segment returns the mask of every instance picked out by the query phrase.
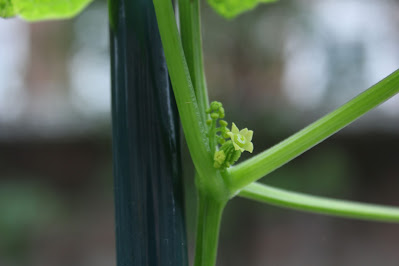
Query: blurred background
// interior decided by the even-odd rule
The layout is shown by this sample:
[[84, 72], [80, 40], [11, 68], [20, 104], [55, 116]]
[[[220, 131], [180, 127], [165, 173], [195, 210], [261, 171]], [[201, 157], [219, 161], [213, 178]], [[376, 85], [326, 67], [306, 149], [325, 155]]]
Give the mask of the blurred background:
[[[115, 266], [110, 115], [110, 77], [107, 8], [106, 1], [96, 1], [76, 19], [28, 24], [18, 19], [0, 20], [0, 266], [29, 265]], [[262, 6], [231, 21], [224, 20], [203, 3], [203, 36], [205, 61], [210, 98], [224, 102], [228, 121], [234, 121], [240, 127], [254, 129], [255, 154], [282, 140], [355, 96], [399, 68], [399, 2], [391, 0], [350, 0], [344, 1], [320, 0], [282, 0], [275, 4]], [[222, 226], [218, 262], [219, 266], [305, 265], [399, 265], [399, 225], [327, 217], [277, 208], [242, 199], [234, 199], [227, 207]], [[325, 142], [261, 181], [275, 186], [313, 194], [380, 204], [399, 205], [399, 95], [388, 101]], [[195, 202], [191, 163], [184, 161], [189, 249], [191, 255], [195, 216]]]

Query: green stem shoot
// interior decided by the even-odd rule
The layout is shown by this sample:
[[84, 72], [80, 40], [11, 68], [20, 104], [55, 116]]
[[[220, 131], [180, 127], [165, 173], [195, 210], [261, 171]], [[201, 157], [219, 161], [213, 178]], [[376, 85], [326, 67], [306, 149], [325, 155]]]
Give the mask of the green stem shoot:
[[352, 218], [358, 219], [371, 220], [386, 222], [392, 222], [399, 223], [399, 207], [392, 207], [360, 203], [342, 200], [332, 199], [321, 197], [308, 195], [276, 188], [255, 182], [244, 188], [238, 195], [245, 198], [271, 204], [277, 206], [315, 213]]
[[212, 157], [210, 151], [208, 139], [206, 136], [206, 126], [203, 121], [202, 117], [193, 88], [182, 45], [176, 23], [172, 3], [168, 0], [153, 0], [155, 10], [164, 51], [167, 64], [181, 121], [184, 133], [190, 153], [196, 169], [200, 176], [213, 176], [215, 171], [213, 167]]
[[216, 264], [217, 251], [218, 239], [222, 214], [224, 208], [226, 204], [226, 201], [217, 201], [200, 192], [199, 191], [198, 204], [197, 231], [196, 242], [196, 246], [194, 266], [212, 266]]
[[285, 140], [256, 156], [234, 167], [230, 168], [225, 176], [226, 182], [232, 194], [236, 194], [241, 189], [280, 167], [298, 156], [349, 124], [364, 114], [387, 100], [399, 92], [399, 69], [381, 81], [339, 108], [332, 112]]
[[192, 82], [194, 86], [194, 90], [196, 95], [199, 108], [202, 114], [203, 122], [207, 121], [205, 111], [209, 105], [203, 62], [202, 45], [201, 31], [200, 8], [200, 4], [199, 0], [179, 0], [179, 12], [181, 36], [184, 51]]

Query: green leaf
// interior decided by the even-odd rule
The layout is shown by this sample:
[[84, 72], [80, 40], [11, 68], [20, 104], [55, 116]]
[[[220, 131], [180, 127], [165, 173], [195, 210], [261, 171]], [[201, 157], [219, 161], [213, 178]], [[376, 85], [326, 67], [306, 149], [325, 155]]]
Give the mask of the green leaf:
[[208, 0], [208, 2], [212, 7], [215, 11], [226, 18], [232, 18], [246, 11], [248, 11], [252, 9], [261, 3], [267, 3], [274, 2], [277, 0]]
[[0, 17], [6, 18], [9, 17], [15, 16], [15, 13], [13, 5], [11, 1], [12, 0], [0, 0]]
[[82, 11], [92, 0], [0, 0], [0, 17], [8, 17], [17, 15], [28, 21], [33, 21], [53, 19], [57, 19], [70, 18], [76, 15]]

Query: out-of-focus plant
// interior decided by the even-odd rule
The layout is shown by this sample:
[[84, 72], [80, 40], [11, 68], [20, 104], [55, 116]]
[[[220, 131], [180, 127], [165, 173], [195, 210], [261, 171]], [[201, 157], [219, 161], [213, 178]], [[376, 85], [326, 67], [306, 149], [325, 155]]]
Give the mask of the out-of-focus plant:
[[9, 17], [18, 16], [28, 21], [32, 21], [52, 19], [70, 18], [81, 12], [92, 0], [0, 0], [0, 16], [5, 18]]
[[57, 201], [55, 195], [49, 190], [35, 184], [3, 183], [0, 189], [0, 250], [7, 254], [23, 260], [23, 255], [30, 244], [28, 241], [32, 236], [32, 232], [38, 227], [43, 227], [54, 221], [55, 217], [60, 216], [60, 202]]

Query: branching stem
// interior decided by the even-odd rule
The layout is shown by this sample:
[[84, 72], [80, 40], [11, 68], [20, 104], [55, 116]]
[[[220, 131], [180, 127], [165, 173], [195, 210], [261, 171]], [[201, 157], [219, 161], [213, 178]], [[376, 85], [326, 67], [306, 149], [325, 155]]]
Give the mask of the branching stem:
[[332, 112], [278, 144], [256, 156], [236, 166], [229, 169], [226, 181], [232, 194], [239, 192], [243, 188], [285, 164], [311, 148], [349, 124], [364, 114], [387, 100], [399, 92], [399, 69], [384, 79], [339, 108]]
[[371, 204], [359, 203], [343, 200], [333, 199], [316, 196], [307, 195], [302, 193], [293, 192], [273, 187], [255, 182], [244, 188], [238, 195], [242, 197], [278, 206], [316, 213], [359, 219], [380, 221], [385, 222], [399, 222], [399, 207], [390, 207]]
[[213, 159], [216, 143], [216, 120], [212, 121], [210, 128], [206, 127], [208, 100], [203, 63], [199, 6], [199, 0], [179, 0], [181, 29], [181, 40], [177, 27], [171, 0], [153, 0], [164, 51], [185, 137], [197, 172], [196, 185], [199, 196], [198, 205], [196, 252], [195, 259], [195, 266], [211, 266], [215, 265], [220, 224], [223, 210], [228, 200], [238, 193], [244, 197], [276, 205], [320, 213], [363, 219], [399, 222], [399, 209], [392, 207], [384, 207], [368, 204], [354, 203], [340, 200], [328, 199], [296, 193], [261, 185], [253, 182], [283, 165], [317, 144], [352, 122], [367, 112], [399, 92], [399, 70], [393, 73], [383, 80], [344, 105], [280, 143], [256, 156], [234, 167], [221, 171], [215, 169]]

